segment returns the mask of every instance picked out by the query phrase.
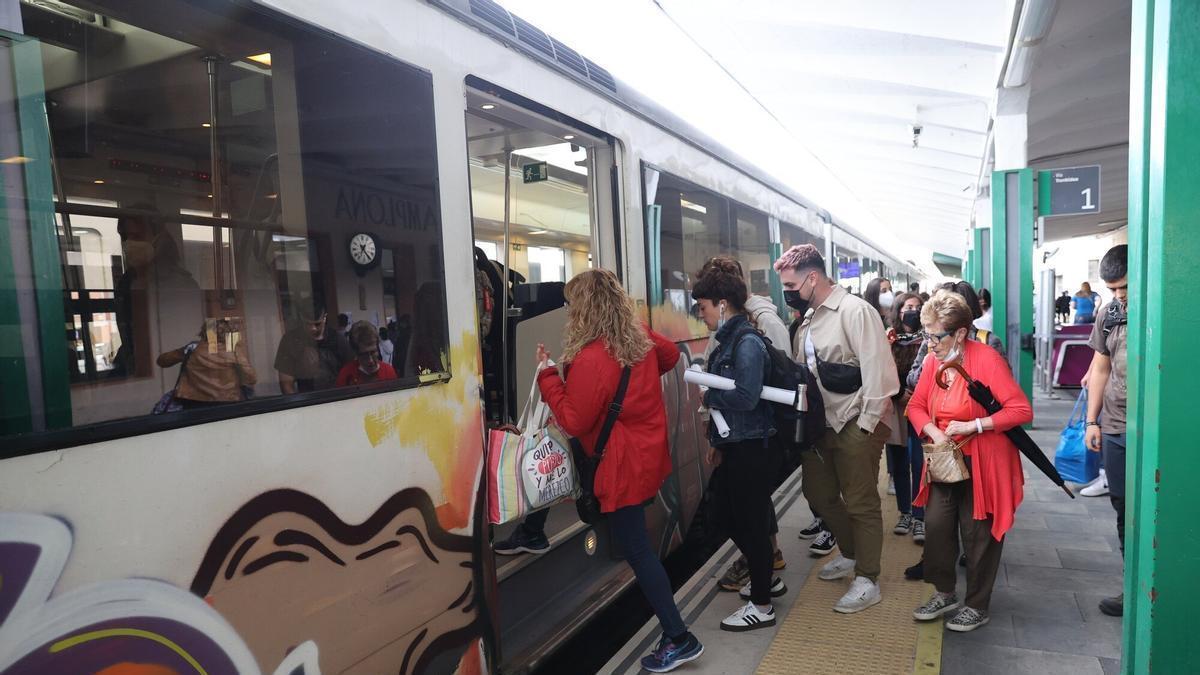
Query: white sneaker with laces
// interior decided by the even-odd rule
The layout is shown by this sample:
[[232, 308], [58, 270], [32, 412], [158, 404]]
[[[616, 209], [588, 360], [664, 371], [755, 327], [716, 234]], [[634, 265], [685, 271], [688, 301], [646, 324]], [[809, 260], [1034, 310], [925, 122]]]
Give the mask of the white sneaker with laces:
[[776, 622], [774, 608], [770, 608], [765, 612], [759, 610], [752, 601], [735, 611], [723, 620], [720, 627], [724, 631], [741, 632], [773, 626]]
[[[779, 597], [787, 593], [787, 588], [782, 579], [778, 577], [775, 577], [770, 587], [770, 597]], [[739, 592], [740, 597], [745, 600], [750, 600], [752, 594], [751, 583], [746, 583]]]
[[834, 606], [835, 611], [846, 614], [855, 613], [862, 611], [880, 602], [882, 598], [878, 584], [858, 575], [853, 581], [850, 588]]
[[1098, 477], [1091, 483], [1080, 490], [1079, 495], [1086, 497], [1099, 497], [1109, 494], [1109, 490], [1107, 478], [1105, 471], [1101, 469]]
[[823, 580], [834, 580], [850, 576], [854, 571], [855, 565], [855, 561], [838, 554], [835, 558], [821, 568], [818, 577]]

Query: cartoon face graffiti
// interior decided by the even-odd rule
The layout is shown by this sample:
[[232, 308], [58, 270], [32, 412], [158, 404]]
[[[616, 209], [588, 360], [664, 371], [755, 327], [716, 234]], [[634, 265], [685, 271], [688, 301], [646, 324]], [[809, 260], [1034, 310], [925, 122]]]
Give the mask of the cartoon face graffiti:
[[439, 526], [429, 495], [416, 487], [395, 494], [361, 525], [346, 524], [319, 500], [295, 490], [277, 490], [260, 495], [238, 510], [215, 536], [193, 583], [192, 591], [205, 598], [234, 625], [261, 664], [276, 662], [298, 643], [309, 639], [321, 646], [320, 665], [323, 672], [362, 671], [424, 672], [437, 659], [461, 654], [463, 645], [480, 634], [471, 537], [448, 533]]
[[[49, 597], [70, 555], [73, 536], [64, 522], [42, 514], [0, 513], [0, 671], [8, 675], [43, 673], [96, 673], [106, 675], [177, 675], [199, 673], [215, 675], [256, 675], [260, 672], [250, 651], [226, 620], [196, 596], [159, 580], [133, 578], [98, 582]], [[272, 663], [280, 675], [316, 675], [317, 645], [306, 641]]]

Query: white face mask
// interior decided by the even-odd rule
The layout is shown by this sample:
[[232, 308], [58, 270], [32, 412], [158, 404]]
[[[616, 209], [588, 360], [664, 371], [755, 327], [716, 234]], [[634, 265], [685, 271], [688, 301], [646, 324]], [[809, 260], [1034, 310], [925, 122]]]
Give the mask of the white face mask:
[[882, 309], [891, 309], [894, 303], [895, 297], [892, 291], [888, 290], [880, 294], [878, 301]]

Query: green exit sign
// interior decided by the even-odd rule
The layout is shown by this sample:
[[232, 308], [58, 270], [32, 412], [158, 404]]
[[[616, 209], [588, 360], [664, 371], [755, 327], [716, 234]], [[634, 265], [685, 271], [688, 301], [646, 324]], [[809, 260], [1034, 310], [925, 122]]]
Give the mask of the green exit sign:
[[523, 183], [529, 183], [539, 182], [548, 180], [548, 167], [546, 162], [540, 162], [536, 163], [528, 164], [522, 166], [523, 172]]

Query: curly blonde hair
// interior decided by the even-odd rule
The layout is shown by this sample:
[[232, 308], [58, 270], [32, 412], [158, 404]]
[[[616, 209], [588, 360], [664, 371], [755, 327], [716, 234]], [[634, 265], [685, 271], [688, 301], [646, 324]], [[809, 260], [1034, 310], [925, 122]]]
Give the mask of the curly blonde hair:
[[652, 347], [651, 341], [637, 314], [633, 300], [625, 291], [614, 273], [604, 269], [590, 269], [574, 277], [565, 285], [564, 292], [568, 304], [568, 318], [564, 333], [562, 360], [569, 363], [590, 343], [599, 339], [603, 340], [606, 352], [623, 366], [630, 366], [642, 360]]

